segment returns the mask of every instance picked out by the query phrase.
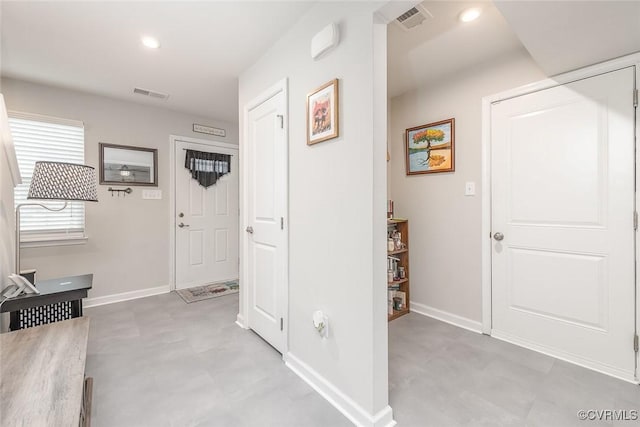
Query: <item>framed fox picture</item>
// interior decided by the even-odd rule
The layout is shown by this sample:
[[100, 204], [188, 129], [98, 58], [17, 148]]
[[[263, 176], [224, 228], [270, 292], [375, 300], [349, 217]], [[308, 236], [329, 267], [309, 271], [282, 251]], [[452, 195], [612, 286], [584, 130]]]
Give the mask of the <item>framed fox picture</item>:
[[338, 79], [334, 79], [318, 88], [307, 96], [307, 145], [312, 145], [324, 141], [338, 137], [339, 134]]

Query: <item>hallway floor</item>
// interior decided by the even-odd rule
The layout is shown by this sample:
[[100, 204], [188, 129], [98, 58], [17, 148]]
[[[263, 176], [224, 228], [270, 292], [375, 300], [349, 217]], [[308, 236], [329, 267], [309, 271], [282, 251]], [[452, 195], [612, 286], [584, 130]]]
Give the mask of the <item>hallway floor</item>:
[[[238, 295], [225, 296], [187, 305], [174, 293], [86, 309], [85, 314], [91, 317], [86, 375], [94, 376], [93, 427], [190, 427], [339, 427], [352, 425], [345, 417], [284, 365], [280, 355], [253, 332], [241, 329], [235, 323], [238, 304]], [[540, 426], [549, 427], [639, 425], [639, 421], [579, 421], [576, 411], [594, 409], [640, 410], [640, 387], [423, 316], [412, 313], [389, 323], [389, 371], [390, 403], [399, 427], [496, 426]]]
[[581, 426], [623, 426], [640, 425], [640, 421], [581, 421], [576, 413], [580, 410], [626, 410], [630, 418], [632, 410], [640, 411], [640, 387], [620, 380], [495, 339], [459, 328], [415, 313], [411, 313], [389, 323], [389, 369], [390, 403], [399, 427], [496, 426], [562, 427]]
[[251, 331], [241, 329], [235, 323], [238, 305], [238, 294], [187, 304], [178, 295], [172, 293], [86, 309], [85, 314], [91, 318], [86, 372], [94, 378], [92, 427], [188, 427], [192, 426], [213, 427], [298, 427], [353, 426], [345, 417], [282, 363], [281, 355]]

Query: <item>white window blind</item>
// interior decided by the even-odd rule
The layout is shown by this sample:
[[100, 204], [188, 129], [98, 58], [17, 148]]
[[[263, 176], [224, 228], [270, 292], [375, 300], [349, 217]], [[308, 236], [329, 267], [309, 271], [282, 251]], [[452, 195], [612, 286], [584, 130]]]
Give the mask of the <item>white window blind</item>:
[[[51, 161], [84, 164], [84, 127], [82, 122], [17, 112], [9, 112], [9, 125], [13, 139], [23, 183], [15, 188], [15, 205], [37, 201], [27, 199], [34, 167], [36, 161]], [[37, 206], [25, 206], [21, 208], [21, 241], [36, 240], [50, 234], [51, 238], [70, 237], [82, 237], [84, 233], [85, 221], [84, 202], [69, 202], [67, 208], [59, 212], [53, 212]], [[59, 208], [65, 202], [47, 201], [43, 203], [54, 208]]]

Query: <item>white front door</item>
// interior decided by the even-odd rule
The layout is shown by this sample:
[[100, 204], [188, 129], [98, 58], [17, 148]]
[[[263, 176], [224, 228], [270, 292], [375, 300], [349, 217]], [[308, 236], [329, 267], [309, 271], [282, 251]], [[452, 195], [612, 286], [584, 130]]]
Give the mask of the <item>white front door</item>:
[[[238, 279], [239, 266], [238, 255], [239, 192], [238, 179], [238, 150], [224, 146], [217, 146], [177, 140], [175, 144], [175, 239], [176, 289], [181, 289]], [[205, 188], [192, 178], [190, 172], [185, 166], [186, 149], [231, 155], [231, 172], [220, 178], [215, 185]]]
[[248, 254], [245, 292], [248, 292], [248, 326], [262, 337], [281, 353], [284, 351], [286, 342], [285, 321], [288, 265], [287, 242], [287, 141], [285, 128], [286, 95], [284, 90], [278, 90], [267, 99], [248, 111], [247, 120], [246, 150], [247, 208], [246, 241]]
[[632, 98], [634, 86], [634, 69], [628, 68], [492, 104], [491, 146], [492, 154], [492, 335], [629, 380], [634, 379], [635, 359], [633, 340], [635, 332], [634, 238], [634, 110]]

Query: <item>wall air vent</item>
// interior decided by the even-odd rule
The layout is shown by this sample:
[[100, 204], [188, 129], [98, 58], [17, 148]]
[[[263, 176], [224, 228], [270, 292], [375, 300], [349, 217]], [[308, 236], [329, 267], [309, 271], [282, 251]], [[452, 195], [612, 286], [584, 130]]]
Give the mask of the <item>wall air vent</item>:
[[166, 99], [170, 96], [168, 94], [152, 91], [140, 88], [134, 88], [133, 93], [154, 98], [167, 100]]
[[407, 31], [412, 29], [422, 24], [426, 20], [433, 17], [431, 13], [423, 6], [419, 4], [404, 13], [396, 18], [395, 22], [402, 28]]

